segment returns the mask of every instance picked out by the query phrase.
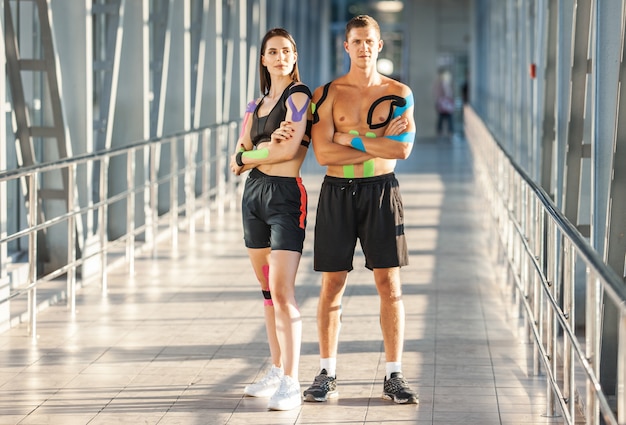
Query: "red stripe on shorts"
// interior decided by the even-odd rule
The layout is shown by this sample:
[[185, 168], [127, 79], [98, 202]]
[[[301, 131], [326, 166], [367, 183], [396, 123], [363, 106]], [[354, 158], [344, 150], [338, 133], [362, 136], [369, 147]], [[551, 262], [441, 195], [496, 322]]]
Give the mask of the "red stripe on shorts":
[[296, 178], [297, 183], [300, 191], [300, 209], [301, 215], [300, 213], [299, 227], [305, 230], [305, 225], [307, 210], [306, 212], [307, 200], [307, 194], [301, 178]]

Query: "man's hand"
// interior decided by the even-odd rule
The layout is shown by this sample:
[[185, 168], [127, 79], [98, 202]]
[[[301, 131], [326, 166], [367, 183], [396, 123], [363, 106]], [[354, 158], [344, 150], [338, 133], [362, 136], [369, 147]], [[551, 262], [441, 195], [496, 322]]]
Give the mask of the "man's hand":
[[408, 119], [403, 117], [402, 115], [391, 120], [384, 132], [384, 136], [392, 136], [399, 135], [405, 132], [408, 126]]
[[399, 135], [405, 132], [408, 126], [408, 120], [402, 116], [400, 116], [391, 120], [387, 126], [383, 135], [384, 136], [370, 136], [370, 134], [359, 135], [356, 131], [347, 133], [338, 132], [334, 133], [333, 142], [345, 146], [350, 146], [355, 147], [352, 143], [354, 138], [359, 138], [364, 141], [368, 138], [392, 136]]

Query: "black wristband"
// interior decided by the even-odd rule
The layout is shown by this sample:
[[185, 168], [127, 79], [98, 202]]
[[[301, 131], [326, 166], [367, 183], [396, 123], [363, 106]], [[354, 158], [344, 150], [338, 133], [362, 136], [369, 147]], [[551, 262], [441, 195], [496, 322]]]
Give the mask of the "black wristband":
[[235, 160], [238, 166], [243, 167], [244, 165], [243, 161], [242, 160], [243, 151], [239, 151], [236, 155]]

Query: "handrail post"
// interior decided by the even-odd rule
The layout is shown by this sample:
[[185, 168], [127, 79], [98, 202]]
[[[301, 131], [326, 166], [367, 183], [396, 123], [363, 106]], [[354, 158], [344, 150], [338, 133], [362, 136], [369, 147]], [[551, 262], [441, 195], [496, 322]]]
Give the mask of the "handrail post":
[[617, 419], [619, 424], [626, 424], [626, 307], [623, 302], [620, 311], [619, 334], [618, 353], [617, 388], [616, 395], [617, 397]]
[[67, 203], [68, 218], [67, 223], [67, 263], [68, 267], [67, 274], [67, 306], [73, 318], [76, 313], [76, 270], [75, 266], [76, 258], [76, 219], [75, 212], [79, 209], [76, 208], [75, 189], [76, 164], [73, 163], [68, 166], [68, 180]]
[[126, 176], [128, 192], [127, 200], [126, 229], [127, 238], [126, 241], [126, 259], [128, 263], [128, 268], [130, 276], [134, 275], [135, 269], [135, 198], [136, 194], [134, 189], [135, 187], [135, 158], [136, 150], [132, 149], [127, 153]]
[[216, 140], [216, 151], [217, 157], [216, 170], [216, 177], [217, 193], [216, 198], [218, 213], [218, 217], [221, 221], [224, 215], [224, 207], [226, 187], [225, 178], [225, 170], [228, 165], [225, 160], [226, 150], [224, 139], [225, 130], [223, 125], [219, 127], [219, 128]]
[[107, 273], [107, 260], [108, 240], [107, 221], [108, 209], [107, 205], [108, 191], [107, 179], [108, 175], [108, 157], [103, 157], [100, 162], [99, 191], [100, 195], [98, 213], [98, 233], [100, 241], [100, 262], [101, 284], [101, 294], [105, 296], [108, 290]]
[[[572, 361], [572, 345], [569, 338], [564, 338], [563, 343], [562, 359], [563, 382], [563, 394], [568, 404], [568, 412], [564, 413], [574, 422], [576, 413], [575, 408], [575, 398], [574, 373]], [[574, 293], [575, 281], [569, 266], [564, 267], [562, 310], [571, 329], [575, 329], [575, 314]], [[572, 260], [570, 264], [574, 263], [574, 254], [571, 253]]]
[[195, 150], [193, 146], [197, 146], [198, 135], [193, 136], [187, 133], [184, 137], [184, 153], [185, 151], [184, 167], [185, 203], [185, 208], [189, 235], [192, 236], [195, 234], [195, 210], [196, 206], [195, 199], [195, 169], [196, 165], [195, 152], [197, 152], [197, 147]]
[[[546, 236], [545, 213], [535, 198], [533, 198], [534, 214], [536, 218], [534, 233], [535, 240], [533, 245], [535, 252], [535, 256], [541, 266], [541, 272], [545, 273], [546, 255], [547, 250], [545, 245], [547, 240]], [[535, 272], [533, 282], [534, 289], [533, 300], [533, 310], [536, 318], [541, 307], [540, 302], [542, 290], [541, 273]], [[540, 351], [536, 340], [533, 346], [533, 375], [538, 376], [540, 372]]]
[[37, 254], [37, 230], [31, 230], [37, 226], [38, 218], [38, 197], [37, 172], [33, 172], [28, 177], [28, 221], [31, 228], [29, 235], [28, 258], [28, 286], [31, 287], [28, 292], [28, 313], [29, 321], [28, 330], [31, 341], [34, 345], [37, 340], [37, 290], [36, 286], [37, 276], [37, 265], [38, 261]]
[[[237, 179], [240, 177], [228, 172], [228, 168], [224, 171], [227, 173], [229, 185], [228, 186], [230, 197], [229, 202], [229, 210], [232, 211], [236, 209], [237, 202], [238, 198], [237, 187]], [[227, 147], [226, 158], [226, 168], [229, 164], [230, 153], [235, 151], [237, 140], [237, 124], [233, 122], [229, 126], [229, 135]]]
[[157, 258], [157, 246], [158, 224], [158, 167], [161, 150], [161, 146], [153, 143], [150, 147], [150, 161], [149, 159], [150, 167], [150, 199], [149, 201], [150, 205], [151, 221], [152, 243], [152, 257]]
[[205, 203], [204, 208], [204, 230], [206, 231], [210, 230], [211, 202], [211, 187], [210, 183], [211, 173], [211, 161], [210, 157], [211, 141], [212, 134], [211, 129], [207, 129], [202, 134], [202, 139], [203, 143], [202, 148], [202, 176], [201, 180], [202, 194]]
[[[547, 362], [553, 364], [555, 357], [555, 346], [554, 342], [555, 328], [556, 327], [553, 310], [546, 304], [545, 322], [542, 324], [546, 331], [545, 334], [545, 350], [547, 358]], [[554, 393], [551, 387], [550, 379], [546, 379], [546, 416], [551, 417], [554, 415]], [[546, 374], [551, 374], [554, 380], [557, 371], [551, 367], [547, 367]], [[550, 292], [554, 294], [555, 283], [550, 288]]]
[[178, 207], [179, 203], [178, 196], [178, 137], [173, 137], [170, 142], [170, 204], [169, 208], [170, 216], [170, 227], [172, 244], [172, 248], [175, 252], [178, 247]]
[[[587, 359], [595, 373], [599, 376], [599, 365], [598, 358], [600, 347], [600, 342], [599, 338], [600, 332], [600, 305], [602, 298], [600, 284], [593, 273], [587, 280], [586, 297], [586, 301], [585, 345], [585, 353]], [[587, 391], [586, 410], [585, 415], [589, 424], [599, 424], [599, 406], [596, 400], [594, 384], [587, 379], [586, 384]]]

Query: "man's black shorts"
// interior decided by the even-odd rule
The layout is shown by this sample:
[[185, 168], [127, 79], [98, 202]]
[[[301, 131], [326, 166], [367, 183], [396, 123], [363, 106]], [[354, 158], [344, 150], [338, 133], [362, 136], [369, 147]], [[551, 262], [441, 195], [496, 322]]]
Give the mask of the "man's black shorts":
[[314, 246], [314, 270], [319, 271], [349, 271], [353, 269], [353, 259], [357, 238], [359, 239], [366, 259], [365, 265], [368, 269], [397, 267], [409, 264], [404, 229], [404, 219], [403, 206], [398, 182], [393, 172], [382, 176], [362, 178], [340, 178], [325, 176], [320, 193], [316, 216]]

